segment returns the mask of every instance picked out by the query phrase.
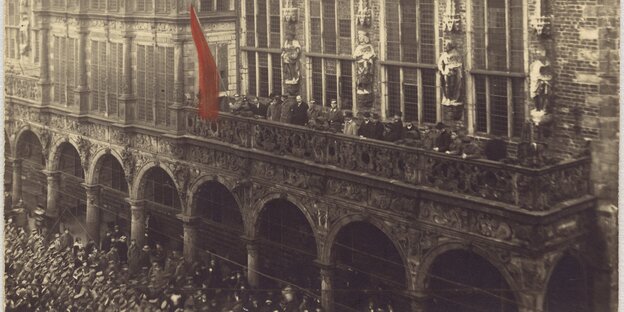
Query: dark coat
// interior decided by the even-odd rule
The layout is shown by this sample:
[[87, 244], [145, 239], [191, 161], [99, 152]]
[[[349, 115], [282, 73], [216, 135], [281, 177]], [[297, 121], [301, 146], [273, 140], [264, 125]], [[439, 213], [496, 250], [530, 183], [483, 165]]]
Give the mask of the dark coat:
[[128, 257], [127, 258], [128, 248], [126, 242], [116, 241], [115, 244], [116, 247], [119, 255], [119, 259], [122, 264], [123, 264], [127, 263]]
[[437, 147], [439, 152], [444, 152], [449, 151], [452, 141], [451, 134], [447, 131], [442, 131], [436, 140], [435, 148], [436, 147]]
[[366, 138], [375, 138], [375, 128], [372, 122], [363, 122], [358, 129], [357, 134], [358, 136], [362, 136]]
[[112, 243], [112, 236], [106, 236], [102, 239], [101, 244], [101, 250], [107, 252], [110, 250]]
[[499, 161], [507, 157], [507, 143], [500, 139], [492, 139], [486, 143], [484, 149], [484, 153], [487, 159], [495, 161]]
[[404, 128], [401, 122], [399, 121], [400, 122], [395, 122], [387, 124], [388, 132], [384, 139], [387, 141], [391, 142], [395, 142], [403, 139], [404, 137]]
[[308, 120], [308, 111], [309, 107], [308, 106], [305, 102], [301, 102], [300, 104], [294, 103], [292, 107], [291, 106], [291, 111], [290, 122], [293, 124], [303, 126], [307, 124]]
[[127, 259], [128, 259], [129, 273], [133, 275], [139, 272], [141, 267], [140, 264], [140, 259], [142, 252], [140, 248], [135, 244], [136, 245], [132, 245], [128, 248]]
[[253, 104], [250, 105], [251, 111], [252, 111], [254, 115], [265, 117], [267, 116], [267, 112], [268, 106], [265, 104], [259, 101], [258, 106], [257, 106]]

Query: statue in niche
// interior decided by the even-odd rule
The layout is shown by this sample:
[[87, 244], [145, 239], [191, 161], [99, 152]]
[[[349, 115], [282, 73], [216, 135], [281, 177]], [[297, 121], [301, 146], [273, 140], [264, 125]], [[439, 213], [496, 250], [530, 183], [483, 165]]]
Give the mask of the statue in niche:
[[20, 0], [20, 14], [19, 35], [19, 39], [20, 55], [26, 55], [30, 48], [30, 22], [28, 8], [29, 4], [29, 0]]
[[530, 112], [531, 118], [535, 124], [538, 126], [550, 120], [548, 113], [550, 108], [552, 91], [551, 90], [552, 86], [551, 82], [553, 77], [550, 73], [550, 63], [547, 61], [543, 62], [539, 60], [535, 60], [530, 67], [530, 95], [534, 102], [534, 106]]
[[461, 96], [463, 81], [463, 68], [462, 59], [454, 44], [449, 40], [445, 40], [444, 45], [444, 51], [439, 59], [438, 68], [441, 74], [443, 94], [443, 98], [442, 105], [458, 105], [462, 104], [461, 100]]
[[299, 83], [300, 75], [300, 69], [299, 60], [301, 53], [301, 46], [298, 40], [294, 38], [294, 34], [291, 33], [286, 35], [287, 37], [283, 47], [281, 57], [282, 57], [284, 72], [284, 80], [285, 84], [289, 84], [293, 85]]
[[374, 60], [376, 57], [373, 46], [370, 42], [367, 32], [363, 31], [358, 31], [358, 44], [354, 52], [353, 56], [356, 60], [357, 70], [357, 94], [368, 94], [372, 93], [372, 87], [374, 78], [373, 71]]

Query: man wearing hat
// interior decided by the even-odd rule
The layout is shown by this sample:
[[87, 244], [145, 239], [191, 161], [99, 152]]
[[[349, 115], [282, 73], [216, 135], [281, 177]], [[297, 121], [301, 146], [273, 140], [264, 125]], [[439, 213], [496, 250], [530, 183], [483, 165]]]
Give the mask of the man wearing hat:
[[381, 121], [379, 114], [373, 112], [372, 117], [372, 126], [373, 130], [371, 138], [379, 140], [383, 140], [385, 127], [384, 126]]
[[363, 115], [364, 120], [362, 124], [359, 126], [357, 134], [358, 136], [366, 138], [373, 138], [374, 136], [374, 130], [373, 125], [371, 121], [371, 116], [370, 112], [364, 112]]
[[353, 112], [351, 111], [345, 111], [345, 120], [344, 125], [343, 132], [345, 135], [349, 135], [356, 136], [358, 133], [358, 126], [353, 117]]
[[404, 129], [403, 124], [401, 118], [402, 114], [399, 110], [393, 114], [392, 122], [387, 124], [388, 131], [384, 138], [385, 141], [396, 142], [404, 138]]
[[290, 123], [291, 118], [292, 108], [294, 104], [293, 98], [291, 96], [290, 98], [285, 95], [282, 95], [282, 104], [281, 109], [280, 122], [285, 123]]
[[106, 231], [105, 237], [101, 239], [101, 245], [100, 249], [104, 251], [104, 252], [108, 252], [109, 251], [112, 244], [112, 240], [113, 240], [112, 234], [110, 231]]
[[344, 120], [344, 116], [343, 113], [338, 106], [336, 99], [332, 99], [330, 103], [330, 108], [327, 114], [329, 124], [332, 130], [336, 131], [334, 132], [339, 132], [343, 127]]
[[115, 242], [115, 246], [117, 250], [119, 256], [119, 260], [122, 265], [127, 263], [128, 257], [128, 252], [127, 239], [125, 235], [123, 235]]
[[140, 267], [140, 263], [141, 251], [135, 239], [132, 239], [128, 248], [127, 256], [128, 262], [128, 267], [130, 276], [134, 276], [139, 271]]
[[62, 250], [68, 249], [69, 248], [73, 246], [74, 240], [73, 236], [69, 233], [69, 229], [66, 228], [60, 238], [61, 246], [60, 246]]
[[139, 268], [149, 268], [151, 264], [150, 259], [150, 248], [148, 245], [144, 245], [139, 256]]
[[440, 132], [439, 133], [436, 140], [435, 141], [435, 145], [433, 149], [436, 151], [444, 153], [448, 151], [452, 142], [452, 138], [445, 124], [441, 122], [440, 122], [436, 125], [436, 129]]

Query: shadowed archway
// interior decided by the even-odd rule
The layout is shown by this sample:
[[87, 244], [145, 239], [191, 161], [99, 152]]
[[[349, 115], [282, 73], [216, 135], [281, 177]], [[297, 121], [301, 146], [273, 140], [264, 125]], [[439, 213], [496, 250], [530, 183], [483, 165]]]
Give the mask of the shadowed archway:
[[[20, 180], [22, 181], [21, 190], [21, 196], [25, 206], [29, 209], [34, 209], [38, 204], [46, 208], [47, 192], [47, 180], [46, 176], [43, 172], [46, 166], [46, 157], [43, 153], [42, 146], [36, 134], [28, 130], [21, 133], [16, 142], [16, 158], [22, 161], [21, 175]], [[19, 200], [18, 198], [12, 200], [15, 202]]]
[[153, 247], [157, 242], [167, 249], [181, 251], [183, 247], [183, 229], [182, 222], [176, 216], [182, 212], [182, 208], [180, 198], [174, 182], [170, 175], [163, 169], [159, 167], [152, 167], [147, 171], [143, 177], [141, 190], [144, 192], [137, 195], [146, 201], [146, 223], [147, 243]]
[[365, 221], [356, 221], [343, 226], [337, 234], [332, 247], [331, 261], [336, 264], [336, 272], [334, 286], [334, 295], [336, 303], [363, 311], [370, 306], [386, 310], [389, 305], [393, 307], [394, 311], [410, 311], [409, 303], [405, 295], [407, 288], [405, 269], [401, 255], [390, 238], [384, 232], [374, 225]]
[[200, 218], [198, 229], [198, 247], [216, 254], [220, 256], [238, 263], [245, 264], [247, 260], [245, 244], [241, 239], [244, 232], [244, 226], [239, 206], [235, 198], [228, 188], [222, 184], [216, 181], [208, 181], [201, 184], [194, 195], [193, 208], [194, 215]]
[[426, 281], [426, 292], [428, 296], [426, 311], [445, 311], [464, 311], [468, 312], [485, 311], [513, 312], [518, 311], [513, 293], [502, 274], [488, 261], [476, 253], [464, 250], [451, 250], [438, 255], [429, 269]]
[[129, 196], [129, 188], [126, 180], [124, 170], [118, 159], [111, 154], [105, 154], [97, 160], [95, 173], [96, 172], [94, 183], [100, 186], [99, 208], [101, 213], [100, 218], [101, 230], [100, 236], [101, 238], [106, 230], [113, 231], [114, 225], [119, 225], [120, 231], [127, 234], [130, 233], [130, 226], [131, 220], [130, 207], [126, 200]]
[[590, 303], [590, 292], [589, 281], [587, 273], [582, 264], [577, 258], [571, 255], [567, 254], [560, 259], [553, 271], [549, 280], [545, 303], [545, 311], [551, 311], [555, 312], [562, 311], [568, 311], [587, 312], [592, 311]]
[[59, 172], [58, 194], [57, 207], [61, 221], [64, 226], [69, 227], [72, 233], [78, 233], [78, 236], [83, 236], [83, 242], [87, 234], [86, 227], [86, 192], [83, 186], [85, 175], [81, 162], [80, 155], [74, 146], [68, 142], [64, 142], [58, 147], [59, 153], [58, 164], [58, 168], [54, 168]]
[[[317, 289], [320, 283], [319, 270], [314, 261], [317, 259], [317, 249], [315, 237], [312, 228], [303, 212], [293, 203], [285, 199], [275, 199], [266, 203], [261, 212], [258, 223], [259, 251], [259, 257], [261, 261], [259, 271], [304, 288], [311, 289]], [[263, 277], [262, 284], [268, 287], [283, 286], [279, 283]]]

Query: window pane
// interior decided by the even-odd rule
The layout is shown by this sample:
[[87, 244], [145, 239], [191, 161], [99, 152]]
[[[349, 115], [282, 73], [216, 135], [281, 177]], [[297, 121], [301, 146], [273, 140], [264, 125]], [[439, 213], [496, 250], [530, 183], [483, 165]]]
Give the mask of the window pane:
[[249, 82], [248, 89], [248, 93], [252, 95], [257, 95], [256, 84], [256, 57], [255, 52], [247, 52], [248, 68], [248, 78]]
[[312, 68], [312, 98], [318, 101], [321, 101], [323, 97], [322, 82], [322, 60], [319, 58], [311, 58]]
[[403, 0], [400, 2], [401, 18], [401, 45], [403, 57], [401, 61], [417, 63], [417, 52], [416, 25], [417, 21], [416, 14], [416, 4], [414, 0]]
[[256, 25], [257, 29], [257, 33], [258, 47], [267, 47], [267, 0], [257, 0], [257, 12], [256, 16], [257, 20]]
[[246, 24], [246, 28], [247, 46], [255, 46], [255, 21], [254, 4], [254, 0], [246, 0], [245, 12], [246, 16], [245, 18]]
[[343, 109], [352, 109], [352, 63], [347, 61], [342, 61], [340, 65], [341, 65], [340, 95], [341, 99], [340, 107]]
[[510, 0], [510, 29], [511, 53], [510, 57], [511, 63], [511, 71], [522, 72], [524, 71], [524, 54], [523, 25], [523, 14], [513, 14], [513, 12], [522, 12], [522, 0]]
[[386, 0], [386, 17], [387, 39], [387, 56], [388, 60], [393, 60], [398, 61], [400, 58], [400, 48], [399, 13], [398, 0]]
[[525, 104], [524, 79], [520, 78], [515, 78], [512, 83], [513, 93], [513, 130], [512, 135], [518, 138], [521, 134], [525, 118]]
[[507, 79], [506, 77], [489, 77], [490, 97], [490, 107], [491, 115], [490, 113], [491, 134], [498, 135], [507, 135], [508, 124]]
[[437, 106], [436, 91], [437, 91], [436, 84], [437, 75], [435, 70], [423, 69], [421, 72], [422, 77], [423, 107], [423, 122], [430, 123], [435, 123], [437, 119], [437, 114], [436, 110]]
[[272, 72], [273, 92], [277, 93], [281, 93], [282, 88], [281, 61], [281, 55], [279, 54], [271, 54], [272, 62]]
[[489, 0], [488, 4], [488, 61], [489, 69], [494, 70], [507, 70], [507, 53], [506, 30], [506, 21], [505, 0]]
[[400, 67], [392, 66], [387, 67], [388, 89], [388, 113], [391, 115], [399, 111], [401, 107], [401, 96], [400, 71]]
[[311, 35], [311, 52], [321, 52], [322, 47], [321, 30], [321, 5], [319, 0], [311, 0], [310, 3]]
[[473, 56], [474, 64], [473, 64], [475, 68], [485, 69], [485, 25], [484, 27], [485, 19], [484, 4], [483, 0], [473, 1], [473, 32], [472, 36], [473, 44]]
[[269, 93], [269, 87], [268, 64], [268, 55], [265, 53], [258, 53], [259, 60], [258, 58], [259, 80], [259, 91], [258, 96], [263, 97], [268, 97]]
[[280, 12], [279, 0], [270, 0], [270, 15], [271, 13], [270, 22], [270, 41], [271, 47], [275, 47], [279, 48], [281, 46], [280, 31], [281, 27]]
[[322, 33], [323, 37], [323, 41], [324, 53], [336, 54], [336, 25], [335, 4], [335, 0], [331, 0], [329, 1], [323, 1], [323, 29]]
[[485, 76], [479, 75], [474, 76], [475, 91], [475, 95], [476, 103], [475, 101], [476, 116], [475, 120], [476, 126], [476, 131], [483, 132], [487, 132], [487, 108], [486, 85], [486, 81]]
[[217, 0], [217, 10], [220, 11], [229, 11], [230, 9], [230, 0]]
[[435, 33], [437, 30], [434, 23], [435, 11], [435, 6], [433, 0], [420, 0], [420, 39], [421, 58], [419, 62], [433, 64], [436, 58], [435, 51]]

